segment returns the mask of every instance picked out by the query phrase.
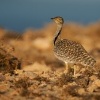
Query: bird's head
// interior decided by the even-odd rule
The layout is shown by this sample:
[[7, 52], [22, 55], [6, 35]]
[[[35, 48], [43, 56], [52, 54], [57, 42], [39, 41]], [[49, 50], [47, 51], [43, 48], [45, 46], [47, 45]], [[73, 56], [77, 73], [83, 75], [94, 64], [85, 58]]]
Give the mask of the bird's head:
[[64, 22], [63, 18], [59, 16], [53, 18], [51, 18], [55, 23], [59, 24], [63, 24]]

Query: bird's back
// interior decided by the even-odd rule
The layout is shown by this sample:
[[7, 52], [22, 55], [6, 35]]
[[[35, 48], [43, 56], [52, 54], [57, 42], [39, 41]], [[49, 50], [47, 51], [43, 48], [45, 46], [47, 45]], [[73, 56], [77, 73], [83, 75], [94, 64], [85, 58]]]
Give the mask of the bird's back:
[[83, 47], [82, 45], [77, 42], [65, 39], [61, 40], [58, 40], [55, 45], [54, 48], [54, 53], [57, 58], [65, 62], [77, 64], [81, 64], [85, 66], [94, 66], [96, 62], [93, 58], [94, 57], [91, 57]]

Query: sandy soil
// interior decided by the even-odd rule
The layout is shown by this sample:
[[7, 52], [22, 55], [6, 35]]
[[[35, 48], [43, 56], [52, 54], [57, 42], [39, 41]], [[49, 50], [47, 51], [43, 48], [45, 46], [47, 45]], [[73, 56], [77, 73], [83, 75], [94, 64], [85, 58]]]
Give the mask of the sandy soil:
[[96, 60], [97, 61], [95, 66], [93, 67], [83, 67], [79, 65], [77, 67], [82, 68], [76, 73], [80, 76], [74, 77], [73, 77], [72, 73], [66, 74], [64, 73], [65, 67], [66, 65], [61, 61], [56, 58], [55, 57], [53, 53], [53, 42], [52, 42], [56, 27], [55, 25], [51, 23], [45, 26], [41, 29], [28, 29], [23, 32], [23, 34], [14, 31], [3, 29], [5, 28], [0, 28], [0, 100], [100, 100], [100, 24], [99, 22], [97, 23], [93, 23], [86, 26], [81, 25], [73, 23], [71, 23], [65, 24], [62, 33], [61, 38], [67, 38], [76, 41], [80, 42], [84, 47]]

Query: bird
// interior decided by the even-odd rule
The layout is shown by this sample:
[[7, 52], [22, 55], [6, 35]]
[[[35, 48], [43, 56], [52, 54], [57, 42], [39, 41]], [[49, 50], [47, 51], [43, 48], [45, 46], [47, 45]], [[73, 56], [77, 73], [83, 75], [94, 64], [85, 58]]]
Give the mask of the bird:
[[[91, 67], [95, 66], [96, 61], [85, 49], [81, 44], [76, 41], [71, 40], [67, 39], [60, 39], [59, 37], [61, 34], [64, 22], [64, 19], [62, 17], [59, 16], [51, 18], [57, 25], [57, 27], [54, 37], [53, 41], [54, 49], [53, 51], [55, 56], [60, 60], [68, 64], [72, 64], [76, 65], [79, 64], [83, 66], [87, 66]], [[68, 65], [66, 69], [68, 70], [71, 68], [68, 68]]]

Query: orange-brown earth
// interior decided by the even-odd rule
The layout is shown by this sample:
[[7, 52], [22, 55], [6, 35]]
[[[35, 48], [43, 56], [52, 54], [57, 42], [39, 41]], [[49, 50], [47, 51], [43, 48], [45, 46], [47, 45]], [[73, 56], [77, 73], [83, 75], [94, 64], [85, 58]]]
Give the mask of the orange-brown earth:
[[78, 65], [78, 67], [81, 67], [79, 76], [75, 78], [70, 74], [64, 74], [65, 64], [61, 61], [60, 61], [56, 58], [55, 57], [53, 53], [53, 42], [52, 42], [56, 27], [54, 24], [50, 24], [41, 29], [28, 29], [21, 34], [20, 33], [4, 29], [5, 28], [0, 28], [0, 100], [100, 100], [100, 22], [96, 23], [93, 23], [85, 26], [73, 23], [64, 24], [62, 33], [61, 38], [67, 38], [76, 41], [80, 42], [89, 53], [95, 58], [97, 62], [95, 66], [92, 68], [93, 67], [86, 68], [88, 67], [83, 67]]

